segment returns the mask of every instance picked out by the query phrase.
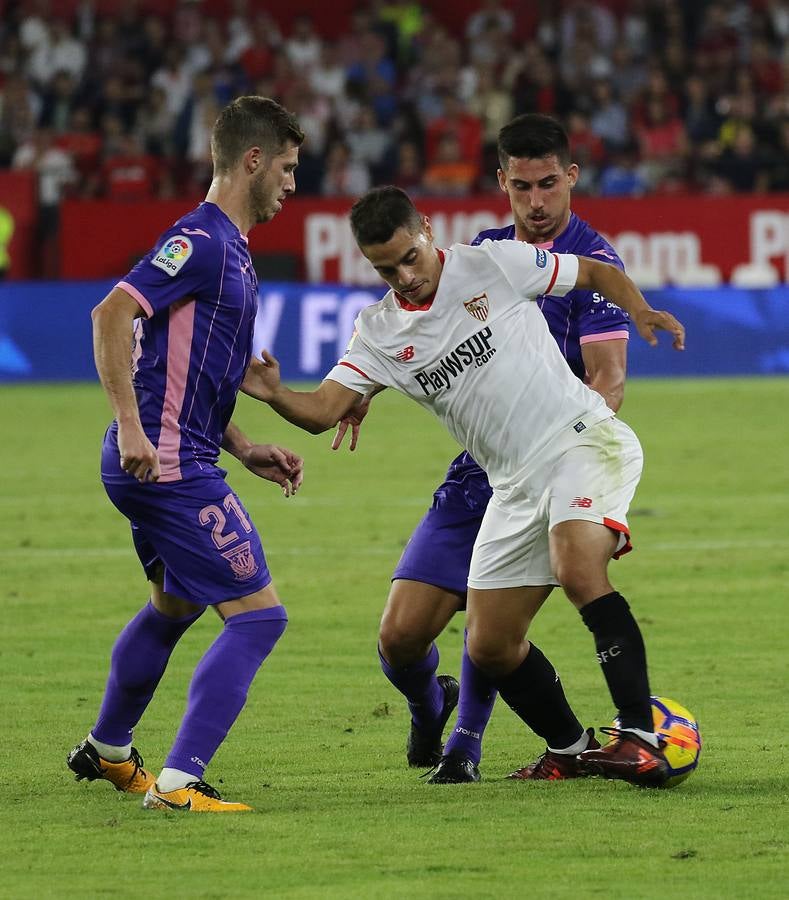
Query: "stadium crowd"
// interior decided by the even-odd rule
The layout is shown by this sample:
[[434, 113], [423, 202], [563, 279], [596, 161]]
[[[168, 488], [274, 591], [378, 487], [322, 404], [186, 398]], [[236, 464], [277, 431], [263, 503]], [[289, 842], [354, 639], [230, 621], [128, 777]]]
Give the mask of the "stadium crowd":
[[582, 173], [577, 191], [604, 196], [634, 196], [652, 192], [737, 192], [789, 190], [789, 0], [544, 0], [528, 4], [483, 0], [465, 22], [443, 21], [438, 4], [399, 0], [366, 3], [351, 12], [338, 40], [320, 34], [310, 14], [297, 15], [285, 28], [255, 0], [233, 0], [225, 15], [214, 16], [197, 0], [182, 0], [163, 13], [127, 0], [109, 16], [84, 0], [66, 16], [54, 17], [49, 0], [6, 0], [0, 35], [0, 166], [38, 171], [41, 207], [55, 210], [63, 195], [138, 199], [203, 193], [210, 179], [209, 132], [220, 108], [236, 95], [254, 93], [274, 97], [296, 114], [307, 135], [298, 175], [299, 194], [357, 196], [375, 183], [395, 183], [411, 192], [455, 196], [496, 190], [495, 138], [499, 128], [517, 113], [534, 111], [555, 115], [567, 126]]

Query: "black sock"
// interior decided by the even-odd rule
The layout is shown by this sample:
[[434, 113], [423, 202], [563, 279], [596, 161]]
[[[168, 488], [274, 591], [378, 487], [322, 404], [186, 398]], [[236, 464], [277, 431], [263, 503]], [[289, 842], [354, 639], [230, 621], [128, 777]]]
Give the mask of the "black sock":
[[557, 749], [568, 747], [580, 739], [584, 729], [573, 712], [566, 698], [558, 675], [551, 664], [539, 649], [532, 643], [524, 662], [516, 670], [493, 682], [504, 700], [522, 720], [552, 748]]
[[617, 592], [612, 592], [596, 599], [579, 611], [587, 627], [594, 636], [598, 659], [614, 703], [618, 711], [620, 725], [624, 728], [637, 728], [651, 733], [654, 729], [651, 707], [645, 648], [639, 627], [625, 599]]

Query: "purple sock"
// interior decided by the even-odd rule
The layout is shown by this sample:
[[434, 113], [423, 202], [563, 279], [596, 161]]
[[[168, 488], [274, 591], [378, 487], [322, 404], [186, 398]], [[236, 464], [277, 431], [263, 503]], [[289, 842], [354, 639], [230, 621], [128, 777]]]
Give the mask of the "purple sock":
[[249, 687], [259, 668], [285, 630], [288, 616], [283, 605], [238, 614], [226, 620], [223, 630], [198, 663], [190, 684], [187, 709], [174, 743], [164, 765], [195, 775], [198, 780], [245, 705]]
[[406, 697], [413, 722], [419, 728], [428, 727], [435, 722], [443, 707], [444, 695], [436, 676], [439, 659], [439, 654], [436, 646], [433, 642], [426, 658], [405, 667], [393, 667], [385, 658], [378, 647], [380, 663], [384, 674], [394, 687]]
[[492, 684], [482, 672], [473, 664], [468, 655], [464, 639], [464, 648], [461, 665], [460, 690], [457, 723], [444, 748], [445, 755], [451, 752], [464, 756], [476, 765], [480, 762], [482, 737], [492, 712], [498, 694]]
[[130, 742], [133, 730], [148, 705], [165, 670], [171, 654], [179, 639], [202, 612], [180, 619], [174, 619], [161, 614], [150, 601], [125, 627], [117, 638], [111, 654], [110, 671], [98, 719], [91, 732], [96, 739], [109, 745], [124, 746]]

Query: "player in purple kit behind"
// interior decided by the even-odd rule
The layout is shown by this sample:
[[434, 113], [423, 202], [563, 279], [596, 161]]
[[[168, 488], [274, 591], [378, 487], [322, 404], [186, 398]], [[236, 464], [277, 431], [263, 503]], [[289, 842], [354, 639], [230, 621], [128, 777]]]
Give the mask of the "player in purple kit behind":
[[[472, 664], [464, 647], [459, 688], [454, 677], [437, 674], [439, 658], [435, 640], [458, 610], [464, 609], [471, 552], [492, 492], [486, 474], [466, 451], [451, 463], [445, 479], [435, 492], [432, 505], [415, 530], [393, 574], [391, 590], [381, 622], [378, 656], [387, 679], [406, 697], [412, 717], [406, 755], [410, 766], [437, 766], [430, 783], [456, 783], [478, 781], [482, 737], [497, 697], [487, 678]], [[568, 137], [558, 121], [544, 115], [528, 114], [516, 118], [499, 132], [499, 185], [509, 198], [514, 222], [507, 228], [483, 231], [471, 243], [476, 246], [485, 240], [523, 240], [554, 252], [577, 254], [624, 267], [610, 244], [570, 210], [571, 192], [579, 176], [579, 167], [571, 161]], [[624, 393], [629, 317], [622, 309], [590, 290], [573, 290], [562, 297], [542, 296], [537, 302], [560, 349], [574, 373], [599, 393], [614, 413], [620, 408]], [[548, 748], [538, 761], [511, 774], [520, 779], [562, 779], [577, 775], [576, 753], [598, 743], [584, 730], [570, 746]], [[563, 694], [552, 668], [539, 653], [532, 654], [533, 679], [548, 691], [544, 706], [561, 708]], [[353, 427], [351, 449], [355, 448], [359, 425], [368, 405], [363, 403], [360, 413], [343, 421], [333, 445], [336, 450], [349, 424]], [[458, 721], [442, 753], [442, 731], [457, 702]]]
[[[303, 460], [284, 447], [253, 443], [231, 421], [237, 394], [250, 360], [257, 305], [257, 281], [248, 249], [247, 232], [258, 223], [271, 221], [295, 187], [294, 173], [304, 135], [293, 115], [268, 98], [249, 96], [235, 100], [220, 113], [212, 133], [213, 178], [205, 202], [179, 220], [92, 312], [96, 367], [116, 418], [105, 435], [101, 465], [102, 480], [110, 500], [130, 522], [134, 545], [150, 584], [150, 602], [127, 624], [114, 645], [106, 689], [98, 718], [87, 737], [69, 753], [68, 764], [78, 779], [108, 779], [120, 792], [145, 793], [144, 808], [216, 812], [249, 811], [247, 804], [224, 801], [203, 778], [204, 770], [241, 711], [254, 676], [286, 628], [287, 615], [272, 582], [258, 533], [217, 463], [221, 446], [253, 473], [280, 485], [286, 497], [296, 492], [302, 482]], [[194, 671], [185, 715], [159, 778], [148, 772], [132, 742], [133, 731], [150, 701], [178, 640], [211, 604], [225, 625]]]

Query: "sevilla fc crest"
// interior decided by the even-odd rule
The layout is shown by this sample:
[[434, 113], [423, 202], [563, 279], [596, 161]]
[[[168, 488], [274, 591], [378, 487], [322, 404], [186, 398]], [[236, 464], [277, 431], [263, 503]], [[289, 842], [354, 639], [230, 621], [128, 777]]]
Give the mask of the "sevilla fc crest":
[[255, 575], [259, 568], [257, 563], [251, 550], [250, 542], [245, 542], [238, 546], [221, 554], [229, 562], [234, 575], [236, 579], [242, 581], [247, 580]]
[[464, 302], [464, 306], [467, 312], [474, 317], [483, 322], [487, 319], [489, 307], [489, 303], [486, 293], [483, 293], [474, 297], [470, 300]]

